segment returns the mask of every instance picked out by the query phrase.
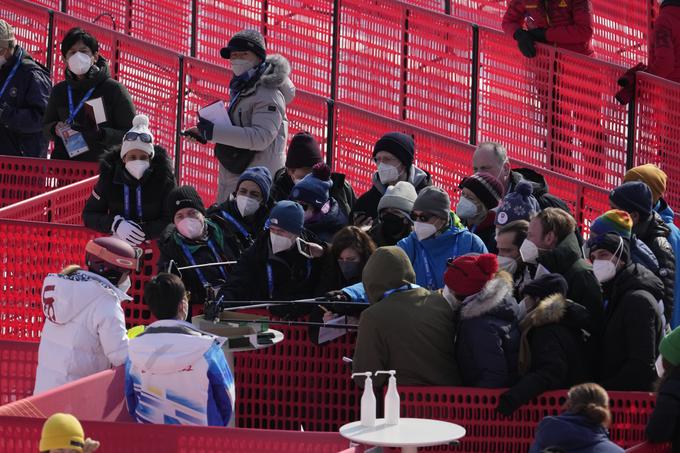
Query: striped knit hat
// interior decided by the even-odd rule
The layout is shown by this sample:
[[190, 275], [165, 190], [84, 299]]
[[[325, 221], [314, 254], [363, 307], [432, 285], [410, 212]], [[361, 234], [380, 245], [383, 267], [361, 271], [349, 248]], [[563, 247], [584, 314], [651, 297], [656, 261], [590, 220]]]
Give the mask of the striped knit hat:
[[613, 233], [630, 240], [633, 223], [631, 216], [626, 211], [618, 210], [610, 210], [595, 219], [592, 224], [590, 230], [592, 235], [599, 236], [609, 233]]
[[497, 178], [489, 173], [484, 172], [480, 172], [464, 178], [459, 185], [459, 189], [467, 188], [483, 203], [487, 210], [490, 210], [497, 207], [504, 194], [504, 190], [502, 185]]

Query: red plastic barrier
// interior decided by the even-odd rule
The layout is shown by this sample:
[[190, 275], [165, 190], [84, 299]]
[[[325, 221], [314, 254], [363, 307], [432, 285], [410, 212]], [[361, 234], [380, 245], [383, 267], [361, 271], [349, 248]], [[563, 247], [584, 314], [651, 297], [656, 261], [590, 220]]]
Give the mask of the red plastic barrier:
[[[30, 53], [34, 59], [44, 65], [47, 65], [47, 59], [48, 39], [50, 34], [49, 25], [49, 16], [48, 12], [45, 8], [22, 1], [12, 0], [3, 0], [3, 19], [13, 26], [16, 39], [19, 45]], [[47, 1], [48, 8], [52, 2]]]
[[16, 401], [21, 400], [31, 395], [34, 387], [37, 361], [38, 345], [34, 343], [15, 341], [0, 340], [0, 406]]
[[625, 450], [626, 453], [672, 453], [672, 445], [667, 443], [665, 444], [653, 444], [648, 442], [644, 442], [644, 443], [636, 445]]

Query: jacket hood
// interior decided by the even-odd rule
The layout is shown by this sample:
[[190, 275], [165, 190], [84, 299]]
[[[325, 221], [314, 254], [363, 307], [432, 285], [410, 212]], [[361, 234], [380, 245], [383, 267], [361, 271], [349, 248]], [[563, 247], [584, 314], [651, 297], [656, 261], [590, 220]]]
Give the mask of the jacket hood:
[[383, 299], [385, 292], [410, 284], [414, 284], [416, 280], [415, 272], [409, 259], [405, 252], [401, 248], [394, 246], [388, 246], [377, 249], [368, 260], [363, 270], [362, 279], [369, 303], [373, 304], [378, 302]]
[[15, 46], [13, 54], [0, 69], [0, 76], [8, 75], [14, 65], [19, 54], [19, 52], [23, 51], [22, 62], [20, 66], [20, 71], [29, 72], [35, 71], [43, 73], [45, 76], [50, 77], [50, 72], [45, 66], [35, 60], [27, 50], [16, 44]]
[[517, 319], [519, 314], [519, 306], [512, 295], [513, 293], [513, 284], [512, 277], [506, 271], [499, 271], [493, 279], [486, 283], [481, 291], [466, 298], [462, 301], [461, 316], [462, 319], [470, 319], [486, 315], [490, 315], [510, 321]]
[[187, 322], [175, 320], [159, 320], [148, 326], [144, 332], [129, 342], [129, 357], [132, 363], [140, 367], [142, 371], [157, 374], [172, 374], [188, 368], [203, 358], [204, 354], [216, 343], [220, 345], [226, 340], [198, 330]]
[[566, 270], [570, 268], [575, 261], [579, 260], [582, 256], [582, 252], [577, 240], [575, 234], [570, 234], [558, 244], [555, 249], [545, 252], [540, 253], [538, 260], [538, 262], [547, 268], [550, 272], [563, 274]]
[[282, 94], [286, 104], [290, 104], [295, 96], [295, 87], [289, 78], [291, 71], [290, 63], [283, 55], [273, 54], [266, 57], [267, 67], [256, 83], [249, 87], [244, 89], [241, 93], [241, 97], [249, 96], [256, 92], [257, 87], [261, 85], [270, 89], [278, 89]]
[[539, 431], [541, 440], [543, 445], [559, 445], [564, 451], [590, 451], [586, 449], [599, 443], [608, 441], [607, 431], [601, 426], [593, 424], [583, 416], [566, 412], [558, 416], [549, 416], [543, 419]]
[[[660, 198], [656, 207], [655, 206], [655, 211], [658, 213], [665, 223], [670, 224], [668, 223], [673, 223], [674, 219], [674, 212], [663, 198]], [[678, 6], [680, 6], [680, 0], [676, 0], [678, 1]]]
[[[117, 182], [126, 182], [134, 184], [138, 181], [127, 174], [123, 163], [120, 156], [120, 152], [118, 149], [110, 151], [103, 155], [100, 161], [100, 175], [112, 175]], [[150, 163], [150, 167], [153, 171], [153, 173], [157, 173], [167, 178], [174, 179], [173, 165], [165, 149], [159, 145], [154, 145], [154, 156]], [[142, 182], [148, 178], [149, 172], [144, 175], [139, 181]]]
[[[413, 185], [417, 192], [427, 185], [431, 180], [431, 176], [427, 171], [420, 169], [414, 165], [412, 165], [409, 170], [409, 175], [407, 181]], [[373, 185], [382, 195], [386, 192], [387, 186], [381, 182], [378, 176], [378, 172], [373, 173], [372, 181]]]
[[103, 303], [111, 303], [118, 304], [122, 301], [133, 299], [103, 277], [88, 271], [79, 270], [69, 275], [52, 273], [45, 278], [42, 291], [43, 309], [46, 319], [56, 324], [65, 324], [69, 322], [79, 314], [88, 306], [101, 298]]
[[75, 75], [67, 68], [65, 70], [65, 78], [68, 84], [74, 87], [86, 90], [99, 84], [110, 77], [108, 62], [105, 58], [100, 55], [96, 63], [89, 70], [85, 79], [81, 80], [77, 79]]
[[613, 281], [611, 285], [611, 299], [618, 300], [627, 293], [638, 290], [643, 290], [649, 292], [656, 300], [663, 299], [664, 295], [664, 286], [661, 280], [649, 270], [643, 266], [638, 264], [630, 264], [630, 265], [620, 271], [620, 272]]
[[521, 323], [522, 331], [529, 327], [538, 327], [550, 324], [555, 324], [560, 323], [572, 328], [586, 329], [589, 324], [589, 314], [586, 308], [569, 300], [560, 294], [553, 294], [540, 301], [534, 310], [528, 313]]
[[548, 184], [543, 175], [529, 168], [518, 168], [512, 170], [510, 175], [513, 187], [516, 187], [520, 181], [525, 180], [531, 183], [533, 190], [532, 194], [534, 197], [539, 198], [549, 192]]

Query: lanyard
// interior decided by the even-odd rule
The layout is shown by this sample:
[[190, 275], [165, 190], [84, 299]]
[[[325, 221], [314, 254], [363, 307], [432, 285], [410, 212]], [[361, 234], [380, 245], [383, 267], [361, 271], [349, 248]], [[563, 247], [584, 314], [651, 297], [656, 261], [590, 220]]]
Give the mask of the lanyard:
[[418, 242], [418, 244], [425, 269], [427, 285], [428, 289], [432, 290], [439, 289], [436, 286], [431, 268], [430, 261], [426, 251], [423, 245]]
[[[191, 266], [195, 266], [197, 265], [193, 256], [189, 249], [183, 241], [181, 241], [181, 245], [184, 253], [190, 263]], [[205, 288], [210, 285], [200, 268], [194, 268], [197, 274], [199, 279]], [[216, 248], [212, 241], [208, 239], [207, 243], [213, 254], [218, 263], [222, 259], [218, 253]], [[220, 272], [225, 280], [227, 280], [227, 274], [224, 269], [223, 266], [219, 266]]]
[[400, 287], [386, 291], [383, 295], [383, 300], [392, 294], [399, 292], [406, 291], [413, 289], [420, 288], [420, 286], [416, 284], [407, 284]]
[[82, 108], [87, 100], [88, 100], [94, 91], [95, 87], [90, 88], [85, 94], [76, 108], [74, 110], [73, 100], [72, 87], [69, 85], [67, 85], [67, 90], [69, 106], [69, 116], [67, 122], [69, 125], [72, 124], [75, 117]]
[[[271, 264], [267, 262], [267, 269], [268, 289], [269, 299], [273, 301], [274, 285], [273, 276], [273, 272]], [[312, 267], [311, 260], [307, 259], [307, 275], [306, 279], [308, 280], [311, 275]]]
[[239, 231], [244, 237], [247, 241], [250, 237], [250, 235], [240, 223], [232, 216], [224, 210], [221, 210], [222, 217], [226, 220], [230, 222], [235, 227], [239, 230]]
[[0, 90], [0, 99], [2, 98], [9, 84], [14, 77], [21, 63], [23, 55], [23, 49], [21, 49], [18, 56], [17, 55], [17, 60], [14, 65], [12, 69]]
[[[130, 219], [130, 192], [128, 184], [124, 184], [124, 216], [126, 219]], [[140, 221], [142, 221], [142, 213], [143, 215], [142, 206], [142, 192], [141, 185], [138, 185], [136, 191], [136, 200], [138, 219]]]

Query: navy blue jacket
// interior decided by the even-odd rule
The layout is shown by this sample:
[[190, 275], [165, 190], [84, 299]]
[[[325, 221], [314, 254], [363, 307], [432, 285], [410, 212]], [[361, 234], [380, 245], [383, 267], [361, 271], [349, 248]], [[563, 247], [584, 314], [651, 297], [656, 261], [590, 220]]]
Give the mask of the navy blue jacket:
[[581, 415], [566, 412], [558, 416], [547, 416], [538, 425], [534, 442], [528, 453], [539, 453], [548, 447], [556, 447], [568, 453], [621, 453], [625, 451], [611, 441], [605, 428], [599, 425], [594, 424]]
[[348, 219], [346, 214], [341, 210], [337, 201], [331, 197], [330, 200], [331, 204], [328, 212], [324, 214], [320, 213], [304, 223], [304, 227], [316, 235], [320, 239], [325, 242], [330, 243], [333, 237], [337, 232], [348, 224]]
[[0, 154], [5, 155], [32, 157], [46, 157], [48, 141], [42, 132], [42, 119], [46, 109], [52, 86], [48, 70], [36, 61], [25, 51], [16, 45], [13, 56], [0, 69], [0, 88], [4, 84], [16, 62], [20, 52], [24, 52], [20, 64], [14, 76], [0, 99]]

